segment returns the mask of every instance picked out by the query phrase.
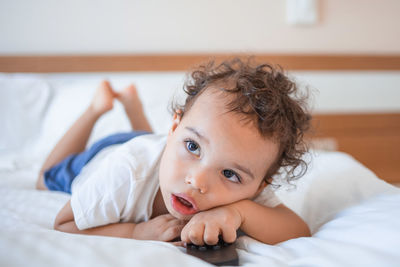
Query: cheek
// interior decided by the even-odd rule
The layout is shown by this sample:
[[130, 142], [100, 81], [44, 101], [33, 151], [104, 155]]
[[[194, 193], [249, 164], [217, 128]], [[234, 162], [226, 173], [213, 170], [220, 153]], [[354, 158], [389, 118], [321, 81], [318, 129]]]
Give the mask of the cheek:
[[160, 168], [160, 176], [161, 180], [168, 180], [165, 182], [169, 182], [173, 180], [179, 179], [182, 173], [184, 165], [183, 162], [180, 157], [180, 153], [175, 150], [171, 149], [168, 149], [163, 156]]
[[258, 187], [254, 185], [248, 185], [244, 186], [239, 189], [236, 188], [231, 190], [228, 190], [227, 195], [231, 202], [233, 202], [245, 199], [251, 199], [254, 197]]

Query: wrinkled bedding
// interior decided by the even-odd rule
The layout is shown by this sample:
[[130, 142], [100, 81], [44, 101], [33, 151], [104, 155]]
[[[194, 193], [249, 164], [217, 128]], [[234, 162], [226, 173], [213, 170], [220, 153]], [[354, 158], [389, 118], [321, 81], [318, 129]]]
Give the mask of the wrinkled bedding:
[[[66, 234], [52, 229], [54, 219], [59, 210], [69, 198], [67, 194], [55, 192], [38, 191], [33, 188], [41, 164], [54, 144], [89, 102], [96, 86], [102, 78], [109, 78], [116, 88], [121, 88], [133, 80], [137, 84], [146, 112], [156, 132], [167, 132], [169, 125], [168, 104], [172, 96], [182, 97], [175, 91], [181, 87], [183, 79], [182, 73], [129, 73], [109, 74], [92, 74], [36, 75], [30, 74], [0, 74], [0, 122], [3, 127], [0, 138], [0, 266], [205, 266], [209, 264], [183, 253], [181, 249], [164, 242], [144, 241], [106, 237]], [[309, 224], [313, 237], [293, 239], [273, 246], [264, 244], [245, 236], [238, 238], [237, 245], [240, 265], [247, 266], [398, 266], [400, 259], [400, 189], [386, 183], [349, 155], [337, 152], [312, 151], [306, 158], [310, 163], [309, 172], [292, 186], [283, 184], [277, 191], [277, 195]], [[101, 119], [95, 129], [91, 141], [112, 132], [130, 129], [120, 105], [116, 104], [114, 110]], [[268, 221], [259, 223], [268, 228]]]

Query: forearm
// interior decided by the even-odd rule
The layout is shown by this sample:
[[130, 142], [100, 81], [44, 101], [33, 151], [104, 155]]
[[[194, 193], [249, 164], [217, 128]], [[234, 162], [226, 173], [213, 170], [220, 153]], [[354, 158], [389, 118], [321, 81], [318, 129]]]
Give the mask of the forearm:
[[264, 243], [270, 244], [274, 244], [294, 238], [305, 236], [310, 236], [310, 232], [308, 227], [304, 221], [292, 211], [283, 205], [273, 208], [266, 207], [249, 200], [242, 200], [231, 205], [241, 214], [242, 221], [240, 229], [250, 236]]
[[137, 224], [131, 223], [116, 223], [97, 227], [83, 230], [79, 230], [74, 221], [70, 221], [64, 223], [60, 225], [56, 225], [54, 229], [64, 232], [80, 234], [95, 235], [106, 236], [126, 238], [135, 238], [134, 234], [134, 230]]
[[94, 235], [109, 236], [115, 237], [130, 238], [145, 240], [155, 240], [168, 241], [172, 240], [180, 235], [182, 229], [186, 222], [179, 220], [168, 214], [158, 216], [148, 221], [135, 224], [136, 223], [115, 223], [83, 230], [79, 230], [75, 222], [74, 216], [71, 205], [71, 201], [68, 201], [56, 216], [54, 224], [54, 229], [64, 232], [70, 233]]

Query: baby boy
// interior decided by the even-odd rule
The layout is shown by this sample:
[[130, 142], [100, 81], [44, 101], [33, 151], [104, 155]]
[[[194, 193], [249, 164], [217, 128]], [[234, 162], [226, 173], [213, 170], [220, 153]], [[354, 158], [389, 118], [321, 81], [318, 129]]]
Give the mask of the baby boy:
[[[226, 242], [235, 242], [237, 229], [264, 243], [273, 244], [293, 238], [310, 235], [309, 228], [301, 218], [288, 208], [276, 197], [272, 185], [274, 176], [284, 166], [287, 181], [297, 178], [306, 170], [306, 163], [300, 158], [306, 150], [303, 135], [309, 126], [310, 116], [306, 111], [303, 100], [295, 97], [299, 89], [280, 69], [268, 64], [257, 65], [237, 58], [217, 65], [211, 62], [194, 70], [184, 88], [187, 95], [184, 105], [174, 105], [172, 123], [167, 135], [153, 135], [134, 86], [130, 86], [120, 92], [115, 92], [108, 82], [103, 82], [98, 89], [89, 107], [73, 125], [55, 147], [44, 164], [37, 183], [37, 188], [63, 191], [71, 194], [71, 198], [57, 215], [54, 227], [60, 231], [75, 233], [112, 236], [139, 239], [170, 241], [180, 237], [182, 242], [200, 245], [217, 243], [220, 234]], [[114, 135], [101, 140], [85, 151], [86, 144], [95, 123], [102, 115], [112, 108], [114, 99], [122, 102], [134, 132]]]

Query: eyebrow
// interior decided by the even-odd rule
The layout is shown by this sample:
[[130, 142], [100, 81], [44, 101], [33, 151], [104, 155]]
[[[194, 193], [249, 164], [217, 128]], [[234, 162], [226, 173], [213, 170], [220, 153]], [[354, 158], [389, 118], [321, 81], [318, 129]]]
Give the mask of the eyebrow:
[[[203, 135], [198, 132], [195, 128], [189, 127], [185, 127], [185, 129], [193, 133], [200, 139], [204, 141], [209, 144], [210, 143], [208, 139]], [[248, 175], [253, 179], [254, 179], [254, 175], [253, 174], [249, 169], [237, 163], [233, 163], [234, 167], [240, 170]]]
[[208, 139], [203, 135], [196, 130], [195, 128], [189, 127], [185, 127], [185, 129], [186, 129], [193, 133], [200, 139], [204, 141], [209, 144], [210, 143]]
[[236, 163], [233, 163], [234, 167], [249, 175], [253, 180], [254, 178], [254, 176], [252, 172], [247, 168]]

